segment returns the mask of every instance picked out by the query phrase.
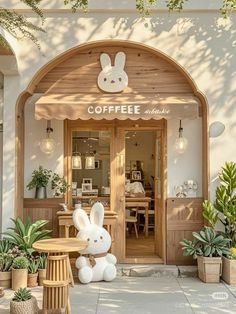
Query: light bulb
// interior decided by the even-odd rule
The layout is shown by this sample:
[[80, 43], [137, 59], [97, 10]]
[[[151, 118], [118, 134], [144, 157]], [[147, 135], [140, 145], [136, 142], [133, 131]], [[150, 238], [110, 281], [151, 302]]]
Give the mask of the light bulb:
[[86, 156], [85, 161], [85, 169], [95, 169], [95, 157], [93, 156]]
[[55, 140], [51, 138], [47, 137], [48, 138], [43, 139], [41, 143], [40, 144], [40, 148], [43, 153], [48, 154], [48, 155], [53, 153], [55, 149]]
[[79, 155], [75, 156], [72, 156], [72, 169], [82, 169], [82, 163], [81, 156]]
[[181, 136], [177, 138], [175, 142], [175, 149], [177, 153], [182, 154], [184, 153], [187, 148], [188, 144], [188, 142], [186, 138]]

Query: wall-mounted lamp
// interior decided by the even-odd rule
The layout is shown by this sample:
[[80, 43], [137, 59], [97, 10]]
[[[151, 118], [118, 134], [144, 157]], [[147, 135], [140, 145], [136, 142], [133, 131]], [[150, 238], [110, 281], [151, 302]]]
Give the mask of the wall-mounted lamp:
[[183, 137], [183, 130], [181, 121], [180, 119], [179, 132], [178, 130], [179, 134], [179, 135], [175, 142], [175, 149], [177, 153], [182, 154], [184, 153], [187, 148], [188, 144], [187, 138]]
[[46, 139], [45, 137], [40, 144], [40, 148], [42, 152], [48, 155], [52, 154], [54, 152], [55, 148], [55, 140], [52, 138], [50, 138], [50, 133], [53, 133], [53, 130], [51, 126], [51, 120], [47, 121], [46, 135]]

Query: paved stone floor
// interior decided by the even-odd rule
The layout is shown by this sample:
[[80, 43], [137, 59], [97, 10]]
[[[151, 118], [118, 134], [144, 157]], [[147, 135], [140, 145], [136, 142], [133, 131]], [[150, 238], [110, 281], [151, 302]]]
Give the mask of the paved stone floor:
[[[139, 314], [148, 314], [152, 313], [165, 314], [186, 314], [190, 313], [205, 314], [219, 313], [226, 314], [236, 314], [236, 286], [228, 286], [223, 283], [217, 284], [205, 284], [196, 278], [177, 278], [173, 277], [169, 278], [145, 277], [144, 278], [132, 277], [120, 277], [110, 283], [103, 282], [86, 285], [81, 285], [77, 284], [74, 288], [70, 289], [72, 312], [74, 314]], [[9, 302], [12, 295], [12, 291], [8, 290], [4, 297], [0, 299], [0, 314], [9, 313]], [[42, 299], [42, 289], [39, 287], [33, 289], [33, 293], [37, 298], [41, 307]]]

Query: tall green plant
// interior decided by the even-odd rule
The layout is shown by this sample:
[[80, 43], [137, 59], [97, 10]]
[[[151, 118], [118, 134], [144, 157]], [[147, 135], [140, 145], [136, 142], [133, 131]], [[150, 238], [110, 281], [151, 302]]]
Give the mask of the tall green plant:
[[226, 162], [221, 171], [219, 175], [220, 185], [216, 189], [216, 198], [214, 204], [209, 201], [205, 201], [203, 204], [203, 216], [209, 223], [214, 229], [217, 222], [223, 223], [225, 236], [231, 239], [231, 245], [236, 247], [236, 184], [236, 162]]
[[4, 234], [9, 241], [14, 244], [16, 245], [22, 250], [28, 254], [32, 254], [33, 250], [34, 251], [32, 247], [33, 243], [39, 240], [46, 239], [50, 237], [51, 230], [46, 230], [42, 228], [49, 222], [46, 220], [39, 220], [32, 223], [30, 217], [27, 217], [25, 225], [24, 223], [23, 223], [21, 218], [19, 216], [16, 220], [14, 219], [10, 219], [12, 220], [14, 224], [14, 228], [8, 228], [8, 230]]

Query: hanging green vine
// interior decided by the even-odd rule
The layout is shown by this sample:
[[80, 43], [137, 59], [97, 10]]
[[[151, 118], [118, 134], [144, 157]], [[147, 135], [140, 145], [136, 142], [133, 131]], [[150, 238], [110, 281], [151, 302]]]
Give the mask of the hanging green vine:
[[232, 11], [236, 9], [236, 0], [223, 0], [223, 4], [221, 10], [221, 12], [224, 18], [226, 18], [230, 15]]

